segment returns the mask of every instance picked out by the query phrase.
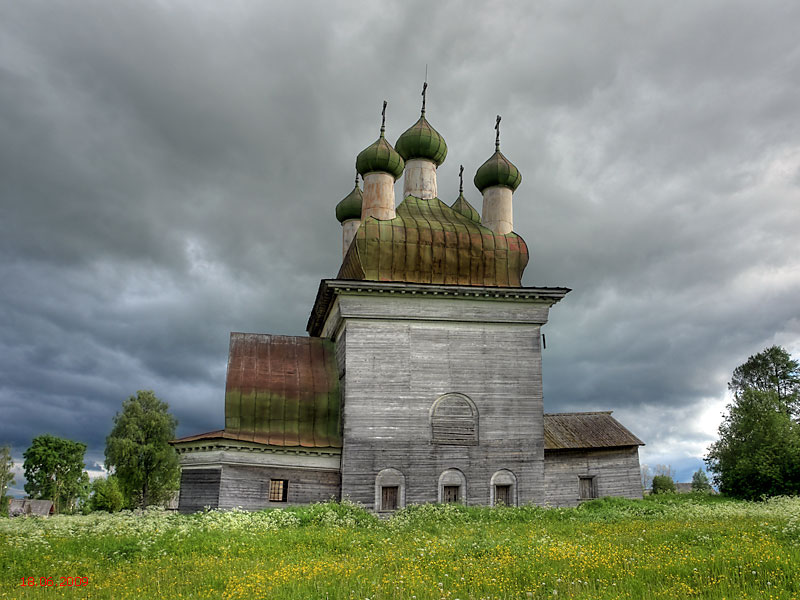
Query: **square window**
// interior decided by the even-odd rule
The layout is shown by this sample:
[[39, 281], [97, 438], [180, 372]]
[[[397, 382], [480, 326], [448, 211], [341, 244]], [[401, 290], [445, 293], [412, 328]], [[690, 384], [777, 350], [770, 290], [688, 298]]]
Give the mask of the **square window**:
[[511, 499], [511, 485], [495, 485], [495, 505], [502, 505], [509, 506], [512, 504]]
[[454, 503], [459, 502], [460, 498], [460, 486], [445, 485], [443, 488], [443, 503]]
[[287, 502], [288, 494], [288, 480], [281, 480], [274, 479], [270, 480], [269, 495], [269, 501], [274, 502]]
[[381, 511], [392, 511], [397, 509], [398, 503], [398, 486], [383, 486], [381, 489]]
[[579, 497], [581, 500], [585, 500], [597, 498], [597, 495], [594, 477], [579, 477]]

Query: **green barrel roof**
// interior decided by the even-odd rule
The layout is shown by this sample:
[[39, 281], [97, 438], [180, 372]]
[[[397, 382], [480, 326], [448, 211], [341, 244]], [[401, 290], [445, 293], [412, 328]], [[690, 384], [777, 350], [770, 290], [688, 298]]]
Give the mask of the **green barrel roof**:
[[341, 404], [338, 371], [334, 343], [328, 338], [283, 336], [260, 334], [231, 333], [225, 397], [225, 432], [239, 440], [285, 447], [341, 448]]
[[473, 221], [480, 222], [481, 220], [479, 213], [465, 198], [462, 193], [451, 206], [452, 209]]
[[447, 154], [447, 147], [444, 139], [428, 122], [423, 115], [419, 120], [399, 137], [395, 145], [397, 151], [405, 161], [417, 158], [431, 160], [438, 166], [444, 162]]
[[341, 223], [347, 220], [354, 219], [360, 219], [362, 211], [363, 197], [362, 192], [357, 183], [354, 188], [343, 200], [336, 205], [336, 218]]
[[402, 174], [404, 167], [404, 160], [385, 138], [383, 130], [378, 140], [360, 152], [357, 157], [356, 164], [357, 171], [363, 176], [371, 172], [385, 172], [391, 174], [396, 181]]
[[425, 199], [409, 196], [397, 207], [396, 218], [385, 220], [370, 218], [363, 220], [343, 261], [337, 278], [342, 279], [483, 286], [520, 287], [522, 275], [529, 258], [527, 244], [515, 233], [497, 234], [445, 204], [437, 198]]
[[482, 192], [489, 187], [498, 185], [507, 187], [514, 191], [520, 184], [522, 180], [521, 172], [502, 154], [498, 148], [495, 152], [478, 170], [474, 178], [474, 183], [478, 190]]

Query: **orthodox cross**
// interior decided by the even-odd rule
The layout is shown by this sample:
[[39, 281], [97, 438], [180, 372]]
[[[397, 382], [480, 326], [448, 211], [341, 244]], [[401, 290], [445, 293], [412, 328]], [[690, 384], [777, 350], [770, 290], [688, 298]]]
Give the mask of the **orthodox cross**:
[[464, 170], [463, 165], [460, 165], [459, 175], [460, 183], [459, 190], [461, 196], [463, 193], [463, 172]]
[[426, 115], [425, 114], [426, 94], [427, 84], [426, 80], [423, 85], [422, 94], [422, 105], [421, 116], [422, 116]]
[[496, 151], [499, 151], [500, 145], [500, 126], [501, 116], [497, 115], [496, 119], [496, 123], [495, 127], [496, 131], [496, 141], [495, 143], [496, 147]]
[[383, 101], [382, 117], [381, 130], [381, 135], [383, 135], [385, 131], [385, 115], [387, 104], [388, 104], [386, 100]]

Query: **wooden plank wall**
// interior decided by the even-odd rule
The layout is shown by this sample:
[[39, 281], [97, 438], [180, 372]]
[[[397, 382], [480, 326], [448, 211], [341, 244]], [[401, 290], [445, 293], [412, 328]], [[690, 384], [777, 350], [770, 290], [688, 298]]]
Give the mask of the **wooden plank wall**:
[[545, 503], [554, 506], [576, 506], [579, 502], [579, 477], [584, 476], [594, 477], [598, 497], [615, 496], [630, 498], [642, 498], [642, 490], [637, 446], [628, 448], [604, 449], [581, 451], [549, 451], [545, 453]]
[[[326, 501], [332, 498], [339, 499], [341, 486], [340, 473], [333, 471], [309, 469], [299, 469], [238, 465], [223, 465], [219, 496], [219, 508], [228, 509], [238, 507], [249, 510], [286, 507], [287, 505]], [[269, 485], [270, 479], [281, 479], [288, 480], [288, 502], [269, 502]]]
[[201, 511], [206, 507], [217, 508], [219, 503], [221, 468], [211, 468], [209, 469], [183, 469], [181, 473], [179, 507], [179, 512], [186, 513]]
[[[345, 345], [344, 447], [342, 457], [342, 494], [373, 509], [376, 474], [384, 468], [395, 468], [406, 476], [406, 503], [437, 502], [439, 475], [453, 467], [462, 470], [467, 480], [466, 502], [473, 505], [490, 503], [490, 479], [497, 470], [508, 469], [517, 477], [519, 503], [544, 502], [542, 387], [539, 323], [546, 320], [547, 308], [540, 304], [416, 297], [340, 296], [341, 313], [345, 318], [346, 341], [340, 337], [337, 343]], [[471, 397], [479, 413], [479, 443], [475, 447], [431, 444], [430, 408], [439, 396], [456, 391]], [[499, 315], [503, 322], [485, 322], [493, 315]], [[393, 319], [380, 318], [391, 313]]]

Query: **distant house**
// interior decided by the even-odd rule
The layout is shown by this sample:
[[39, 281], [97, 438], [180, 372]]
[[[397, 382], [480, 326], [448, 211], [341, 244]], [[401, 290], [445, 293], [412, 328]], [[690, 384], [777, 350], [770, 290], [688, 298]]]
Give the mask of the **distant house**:
[[41, 516], [46, 517], [54, 514], [54, 506], [52, 501], [47, 500], [19, 499], [13, 498], [9, 498], [9, 517], [24, 516]]
[[607, 496], [618, 496], [632, 498], [641, 498], [638, 449], [644, 443], [610, 415], [613, 411], [544, 414], [544, 450], [545, 504], [557, 506], [572, 506], [581, 501]]

